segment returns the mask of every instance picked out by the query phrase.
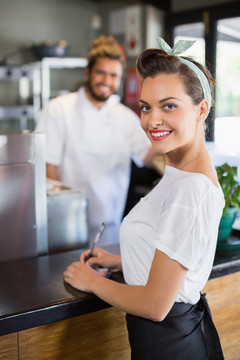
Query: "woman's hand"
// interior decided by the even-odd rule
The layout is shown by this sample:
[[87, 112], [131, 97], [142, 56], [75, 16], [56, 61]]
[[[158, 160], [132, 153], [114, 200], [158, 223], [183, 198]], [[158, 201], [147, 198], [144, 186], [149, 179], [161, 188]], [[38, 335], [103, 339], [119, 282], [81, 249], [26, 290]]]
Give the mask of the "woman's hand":
[[103, 269], [99, 269], [98, 271], [92, 268], [87, 263], [75, 262], [68, 266], [63, 275], [64, 277], [64, 281], [66, 282], [75, 288], [82, 291], [88, 292], [92, 292], [91, 287], [96, 276], [106, 277], [108, 274], [108, 270]]
[[[100, 248], [96, 247], [93, 251], [93, 256], [87, 260], [87, 264], [93, 268], [107, 268], [109, 271], [114, 272], [122, 271], [121, 258], [119, 255], [114, 255]], [[89, 253], [89, 249], [88, 251], [84, 251], [81, 255], [80, 260], [81, 263], [85, 263], [87, 257]]]
[[92, 292], [94, 281], [98, 277], [108, 277], [109, 271], [114, 272], [121, 271], [121, 257], [117, 255], [112, 254], [99, 248], [95, 248], [93, 251], [93, 256], [86, 261], [88, 255], [90, 250], [87, 250], [82, 253], [80, 258], [80, 262], [75, 262], [68, 266], [63, 275], [66, 282], [75, 288], [87, 292]]

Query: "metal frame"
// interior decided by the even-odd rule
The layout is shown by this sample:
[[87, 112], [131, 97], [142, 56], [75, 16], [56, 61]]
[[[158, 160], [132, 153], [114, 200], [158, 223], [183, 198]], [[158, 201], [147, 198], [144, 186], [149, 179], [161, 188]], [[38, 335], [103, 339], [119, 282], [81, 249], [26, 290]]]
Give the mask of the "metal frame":
[[[17, 66], [19, 65], [0, 66], [0, 81], [18, 81], [19, 91], [20, 105], [2, 106], [0, 104], [0, 121], [20, 119], [20, 124], [21, 130], [25, 130], [27, 126], [27, 120], [31, 119], [35, 120], [37, 114], [47, 103], [50, 99], [51, 87], [50, 73], [52, 69], [70, 69], [85, 68], [87, 65], [87, 59], [83, 58], [70, 58], [50, 57], [48, 58], [43, 58], [41, 61]], [[30, 81], [32, 81], [33, 97], [32, 105], [27, 104], [27, 101], [30, 95]]]
[[83, 58], [61, 58], [56, 57], [52, 58], [43, 58], [41, 62], [41, 69], [42, 73], [41, 78], [41, 83], [42, 103], [42, 107], [43, 107], [47, 104], [50, 99], [50, 94], [51, 84], [50, 75], [51, 69], [70, 69], [85, 68], [87, 65], [87, 59]]

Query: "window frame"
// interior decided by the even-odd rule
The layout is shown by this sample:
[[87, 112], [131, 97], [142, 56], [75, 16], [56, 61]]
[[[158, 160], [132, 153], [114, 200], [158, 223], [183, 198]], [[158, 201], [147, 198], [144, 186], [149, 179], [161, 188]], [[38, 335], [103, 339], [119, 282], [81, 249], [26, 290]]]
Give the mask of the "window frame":
[[[166, 31], [166, 39], [172, 48], [174, 41], [174, 28], [179, 25], [190, 24], [192, 23], [203, 22], [204, 26], [205, 50], [205, 62], [212, 74], [215, 79], [216, 77], [216, 60], [217, 38], [217, 21], [225, 19], [239, 17], [240, 15], [240, 3], [237, 1], [228, 3], [215, 6], [205, 7], [190, 10], [186, 10], [174, 13], [170, 12], [166, 17], [165, 27]], [[214, 107], [213, 107], [208, 117], [207, 122], [207, 126], [208, 130], [206, 136], [206, 141], [214, 141], [214, 127], [215, 111]]]

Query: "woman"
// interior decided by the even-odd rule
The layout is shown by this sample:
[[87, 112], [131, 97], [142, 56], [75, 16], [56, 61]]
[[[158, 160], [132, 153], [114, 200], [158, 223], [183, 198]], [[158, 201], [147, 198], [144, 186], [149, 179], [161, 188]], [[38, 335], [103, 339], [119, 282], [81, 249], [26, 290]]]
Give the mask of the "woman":
[[[172, 360], [223, 359], [218, 336], [212, 321], [206, 301], [200, 293], [208, 279], [214, 259], [218, 229], [224, 203], [223, 195], [218, 183], [217, 176], [205, 143], [204, 122], [210, 110], [213, 81], [208, 71], [201, 65], [189, 59], [180, 57], [177, 52], [187, 49], [193, 43], [181, 41], [172, 49], [162, 39], [158, 38], [160, 49], [148, 49], [142, 52], [137, 60], [137, 70], [142, 79], [140, 104], [141, 114], [141, 124], [157, 153], [164, 154], [166, 167], [164, 176], [154, 189], [135, 206], [123, 221], [120, 232], [121, 257], [107, 253], [98, 247], [94, 251], [94, 256], [84, 263], [89, 251], [83, 253], [79, 262], [72, 263], [64, 273], [64, 280], [77, 289], [93, 293], [105, 301], [127, 313], [127, 323], [132, 354], [132, 359], [140, 360], [155, 359]], [[111, 272], [122, 270], [126, 284], [117, 283], [102, 276], [104, 272], [97, 272], [96, 267], [108, 268]]]

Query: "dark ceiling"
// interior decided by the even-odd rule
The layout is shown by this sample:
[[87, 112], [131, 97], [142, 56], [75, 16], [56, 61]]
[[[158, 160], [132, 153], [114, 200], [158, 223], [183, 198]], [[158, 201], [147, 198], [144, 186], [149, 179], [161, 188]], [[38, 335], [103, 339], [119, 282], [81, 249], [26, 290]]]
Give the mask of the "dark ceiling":
[[[171, 0], [144, 0], [140, 1], [134, 0], [127, 0], [129, 1], [125, 1], [125, 2], [129, 3], [129, 5], [140, 4], [152, 5], [156, 7], [157, 8], [162, 9], [160, 10], [170, 11], [170, 6]], [[105, 3], [108, 1], [108, 2], [112, 2], [112, 0], [97, 0], [93, 0], [97, 3], [105, 2]]]

